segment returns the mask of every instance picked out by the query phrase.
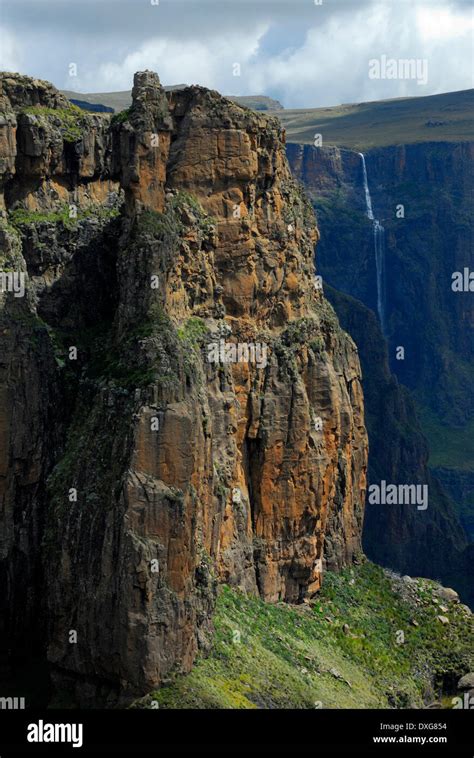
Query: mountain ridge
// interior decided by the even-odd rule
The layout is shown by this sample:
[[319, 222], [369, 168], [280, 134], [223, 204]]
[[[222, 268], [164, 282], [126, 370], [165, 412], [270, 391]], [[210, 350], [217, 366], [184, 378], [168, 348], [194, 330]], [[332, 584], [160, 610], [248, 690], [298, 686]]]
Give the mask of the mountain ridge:
[[[288, 142], [345, 148], [357, 151], [366, 151], [374, 148], [430, 141], [470, 141], [474, 139], [474, 88], [435, 95], [391, 99], [313, 109], [286, 110], [277, 114], [286, 130]], [[317, 135], [320, 141], [314, 143]]]
[[[287, 142], [313, 144], [316, 134], [320, 133], [323, 145], [343, 147], [350, 149], [365, 150], [378, 146], [409, 144], [413, 142], [465, 140], [474, 139], [474, 88], [431, 95], [395, 98], [314, 108], [286, 109], [276, 100], [267, 96], [230, 96], [229, 99], [251, 108], [270, 111], [280, 118], [285, 129]], [[113, 107], [117, 111], [123, 110], [131, 105], [131, 93], [127, 91], [84, 94], [63, 89], [64, 96]], [[187, 85], [166, 86], [164, 90], [182, 89]]]
[[[132, 102], [132, 95], [131, 91], [120, 91], [104, 93], [82, 93], [69, 90], [60, 90], [63, 95], [73, 102], [82, 101], [85, 108], [87, 104], [100, 104], [112, 108], [115, 112], [119, 112], [131, 106]], [[270, 97], [263, 95], [250, 95], [248, 96], [227, 96], [227, 98], [241, 105], [259, 111], [272, 111], [284, 109], [280, 102]], [[163, 88], [166, 92], [170, 92], [184, 89], [190, 85], [182, 84], [177, 85], [163, 86]]]

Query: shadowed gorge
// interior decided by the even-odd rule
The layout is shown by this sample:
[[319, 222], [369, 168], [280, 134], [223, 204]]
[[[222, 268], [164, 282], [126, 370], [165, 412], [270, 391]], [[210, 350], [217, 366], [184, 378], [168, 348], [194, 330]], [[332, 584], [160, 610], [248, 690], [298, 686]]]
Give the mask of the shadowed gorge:
[[[361, 357], [367, 423], [371, 453], [369, 463], [369, 485], [382, 481], [426, 483], [429, 489], [429, 506], [424, 513], [407, 506], [367, 505], [363, 546], [371, 559], [407, 574], [429, 576], [456, 587], [472, 606], [472, 475], [474, 464], [471, 445], [473, 356], [472, 325], [472, 291], [453, 291], [453, 273], [467, 269], [472, 258], [473, 130], [460, 141], [423, 142], [414, 136], [408, 144], [372, 148], [364, 155], [341, 146], [317, 147], [288, 143], [287, 152], [294, 175], [303, 182], [315, 209], [322, 237], [317, 252], [319, 270], [328, 286], [326, 292], [343, 326], [357, 342]], [[409, 109], [410, 119], [421, 119], [434, 98], [414, 98]], [[394, 123], [409, 124], [408, 101], [393, 101]], [[470, 92], [446, 95], [454, 110], [463, 108]], [[376, 223], [384, 225], [383, 248], [377, 246]]]

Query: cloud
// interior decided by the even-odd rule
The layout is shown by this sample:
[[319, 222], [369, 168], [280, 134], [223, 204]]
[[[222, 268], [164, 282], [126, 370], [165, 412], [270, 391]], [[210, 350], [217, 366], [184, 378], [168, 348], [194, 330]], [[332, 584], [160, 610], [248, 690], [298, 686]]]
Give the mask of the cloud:
[[238, 32], [229, 33], [223, 38], [217, 38], [206, 44], [198, 39], [189, 41], [184, 46], [181, 40], [165, 38], [155, 38], [144, 43], [135, 51], [126, 56], [122, 62], [110, 61], [99, 64], [97, 70], [86, 71], [83, 76], [79, 73], [76, 84], [85, 92], [99, 81], [102, 87], [111, 90], [130, 87], [134, 72], [147, 68], [158, 72], [163, 83], [199, 83], [217, 89], [228, 89], [229, 82], [233, 77], [234, 64], [239, 62], [243, 65], [252, 58], [258, 49], [259, 40], [266, 30], [264, 25], [243, 39]]
[[[310, 0], [160, 0], [158, 7], [147, 0], [82, 0], [79, 4], [61, 0], [3, 0], [3, 23], [8, 33], [4, 59], [24, 73], [49, 79], [62, 88], [97, 92], [130, 88], [134, 71], [146, 68], [156, 70], [164, 84], [197, 83], [220, 90], [226, 94], [267, 94], [280, 100], [288, 107], [309, 107], [409, 95], [428, 94], [471, 87], [470, 67], [472, 18], [467, 0], [416, 0], [389, 2], [385, 0], [324, 0], [320, 7]], [[423, 88], [412, 80], [373, 80], [368, 77], [368, 60], [381, 56], [427, 58], [429, 67], [428, 84]], [[77, 63], [78, 78], [68, 77], [69, 63]], [[240, 76], [233, 76], [236, 61], [241, 67]]]
[[[346, 19], [336, 16], [329, 18], [324, 25], [309, 29], [304, 43], [289, 55], [276, 56], [262, 64], [259, 71], [259, 91], [278, 93], [287, 107], [313, 106], [426, 94], [473, 87], [470, 63], [472, 53], [472, 19], [469, 13], [455, 13], [443, 7], [444, 34], [439, 33], [437, 23], [439, 10], [425, 3], [405, 7], [402, 14], [398, 5], [380, 2], [373, 5], [370, 9], [362, 8], [351, 16], [351, 24], [346, 24]], [[383, 56], [398, 59], [426, 59], [428, 67], [428, 80], [426, 86], [420, 86], [416, 80], [392, 79], [373, 80], [368, 77], [369, 60]]]
[[22, 59], [19, 53], [20, 47], [13, 34], [0, 25], [0, 70], [13, 72], [22, 69]]

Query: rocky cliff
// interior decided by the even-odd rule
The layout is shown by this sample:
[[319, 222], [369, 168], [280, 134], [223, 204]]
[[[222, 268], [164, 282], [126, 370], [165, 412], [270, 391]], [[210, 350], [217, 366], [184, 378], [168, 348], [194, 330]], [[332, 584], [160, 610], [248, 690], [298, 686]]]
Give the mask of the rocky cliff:
[[[318, 148], [294, 144], [287, 145], [288, 160], [296, 177], [303, 182], [316, 210], [321, 237], [318, 253], [318, 269], [330, 286], [325, 290], [341, 321], [359, 347], [364, 377], [364, 390], [370, 445], [369, 482], [427, 482], [430, 497], [428, 510], [416, 512], [412, 506], [368, 505], [364, 530], [364, 546], [371, 559], [406, 573], [429, 576], [455, 585], [468, 603], [474, 602], [466, 527], [472, 507], [468, 487], [455, 486], [458, 465], [466, 478], [473, 465], [468, 444], [460, 444], [460, 438], [466, 436], [472, 411], [472, 395], [468, 388], [472, 367], [472, 293], [451, 290], [452, 273], [469, 265], [472, 248], [472, 232], [467, 209], [472, 190], [472, 143], [426, 143], [370, 150], [365, 157], [373, 214], [384, 225], [384, 335], [380, 324], [373, 222], [368, 218], [361, 154], [339, 147]], [[436, 443], [444, 467], [429, 470]], [[396, 359], [398, 347], [404, 347], [403, 359]]]
[[81, 113], [47, 83], [5, 73], [1, 79], [0, 163], [3, 216], [1, 222], [3, 286], [1, 317], [1, 523], [2, 636], [13, 657], [28, 650], [47, 657], [57, 688], [66, 687], [77, 704], [119, 703], [164, 681], [171, 671], [189, 670], [198, 649], [208, 647], [217, 582], [227, 582], [269, 601], [302, 601], [320, 589], [324, 567], [337, 570], [351, 562], [360, 549], [365, 494], [367, 449], [359, 361], [354, 342], [340, 329], [335, 313], [315, 284], [313, 250], [317, 235], [312, 209], [290, 175], [279, 121], [252, 112], [198, 86], [165, 94], [155, 73], [145, 72], [135, 75], [132, 108], [115, 116]]

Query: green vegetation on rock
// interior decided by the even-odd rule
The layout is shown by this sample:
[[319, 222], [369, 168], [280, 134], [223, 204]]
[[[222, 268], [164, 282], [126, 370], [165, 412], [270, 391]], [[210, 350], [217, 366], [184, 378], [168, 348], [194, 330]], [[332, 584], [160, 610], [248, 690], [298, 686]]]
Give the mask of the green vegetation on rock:
[[119, 112], [114, 114], [111, 119], [111, 125], [119, 124], [124, 123], [129, 120], [131, 108], [127, 108]]
[[143, 211], [137, 217], [134, 231], [137, 236], [148, 234], [161, 240], [170, 239], [177, 241], [182, 227], [172, 210], [164, 213], [148, 209]]
[[202, 319], [198, 317], [191, 317], [177, 330], [178, 337], [182, 342], [187, 343], [194, 347], [198, 347], [202, 346], [205, 337], [208, 331], [206, 325]]
[[45, 118], [54, 122], [58, 125], [62, 133], [64, 141], [69, 142], [76, 142], [81, 139], [83, 130], [86, 121], [83, 110], [72, 103], [68, 108], [53, 108], [45, 106], [29, 106], [23, 109], [22, 113], [39, 117], [41, 119]]
[[32, 211], [22, 208], [17, 208], [9, 213], [9, 220], [11, 225], [16, 228], [43, 223], [60, 223], [67, 229], [74, 229], [79, 221], [89, 218], [96, 218], [100, 220], [105, 220], [115, 218], [119, 215], [119, 209], [98, 205], [91, 206], [83, 209], [77, 207], [77, 216], [70, 216], [70, 204], [65, 204], [55, 211]]
[[136, 703], [134, 707], [154, 707], [153, 700], [162, 708], [365, 708], [419, 707], [453, 691], [456, 680], [473, 667], [474, 633], [472, 619], [465, 607], [453, 602], [445, 613], [450, 623], [444, 624], [438, 620], [444, 600], [437, 597], [439, 585], [428, 580], [413, 580], [388, 574], [369, 561], [337, 573], [326, 572], [322, 591], [315, 600], [301, 605], [269, 604], [228, 587], [221, 588], [214, 618], [215, 633], [213, 647], [209, 657], [199, 659], [189, 675], [175, 675], [171, 682]]

